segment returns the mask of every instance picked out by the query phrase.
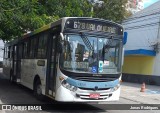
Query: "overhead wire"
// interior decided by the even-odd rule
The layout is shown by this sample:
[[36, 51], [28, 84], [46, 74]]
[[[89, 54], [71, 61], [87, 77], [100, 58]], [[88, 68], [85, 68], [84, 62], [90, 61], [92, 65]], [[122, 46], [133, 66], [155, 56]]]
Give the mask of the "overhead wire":
[[[155, 26], [159, 27], [158, 26], [160, 23], [159, 18], [160, 20], [160, 10], [159, 10], [160, 8], [156, 8], [156, 9], [151, 10], [147, 12], [148, 13], [143, 12], [137, 16], [132, 17], [124, 21], [123, 23], [124, 27], [126, 25], [137, 23], [143, 22], [148, 20], [159, 19], [153, 22], [152, 20], [152, 22], [150, 21], [151, 23], [144, 24], [140, 25], [138, 25], [127, 27], [124, 29], [128, 31], [129, 30], [137, 29], [141, 29], [141, 30], [138, 31], [146, 31], [147, 33], [145, 34], [148, 34], [149, 31], [151, 36], [152, 35], [151, 37], [155, 37], [151, 31], [152, 30], [157, 29], [159, 28], [155, 28], [155, 27], [151, 29], [151, 27]], [[150, 36], [146, 35], [146, 39], [148, 40], [149, 46], [148, 45], [144, 46], [135, 46], [138, 47], [151, 47], [151, 43], [149, 39]], [[132, 47], [131, 45], [127, 45], [128, 47]], [[141, 28], [146, 28], [148, 28], [144, 30], [144, 29], [143, 30]], [[146, 15], [141, 15], [143, 14], [146, 13], [145, 14]], [[145, 17], [149, 17], [150, 18], [145, 18]]]
[[[140, 16], [134, 17], [135, 18], [130, 18], [126, 21], [123, 22], [123, 24], [124, 26], [130, 24], [143, 22], [147, 20], [149, 20], [158, 19], [158, 22], [146, 24], [136, 26], [126, 27], [125, 30], [129, 30], [142, 28], [147, 27], [154, 26], [159, 24], [159, 19], [158, 18], [160, 18], [160, 8], [155, 8], [157, 9], [154, 9], [148, 12], [154, 11], [156, 12], [154, 12]], [[142, 19], [147, 16], [151, 16], [152, 15], [159, 15], [155, 17], [156, 16], [153, 17]], [[133, 21], [136, 19], [137, 19], [137, 21]], [[130, 20], [131, 19], [133, 20]]]
[[154, 26], [158, 24], [160, 22], [154, 22], [156, 23], [152, 23], [143, 25], [130, 27], [125, 28], [125, 30], [138, 29], [146, 27]]
[[[143, 15], [143, 13], [141, 14], [141, 16], [134, 16], [129, 18], [125, 20], [124, 20], [124, 22], [127, 22], [127, 21], [133, 20], [138, 18], [146, 17], [146, 16], [150, 16], [150, 15], [156, 15], [156, 14], [160, 14], [160, 8], [156, 8], [157, 9], [151, 10], [144, 15]], [[155, 12], [152, 12], [153, 11], [155, 10]], [[137, 14], [137, 15], [139, 15]], [[150, 12], [151, 12], [151, 13]]]
[[130, 22], [126, 22], [122, 24], [125, 25], [136, 23], [148, 20], [153, 19], [157, 19], [158, 18], [159, 20], [160, 15], [159, 15], [155, 17], [147, 18], [142, 20], [138, 20], [133, 22], [132, 21]]

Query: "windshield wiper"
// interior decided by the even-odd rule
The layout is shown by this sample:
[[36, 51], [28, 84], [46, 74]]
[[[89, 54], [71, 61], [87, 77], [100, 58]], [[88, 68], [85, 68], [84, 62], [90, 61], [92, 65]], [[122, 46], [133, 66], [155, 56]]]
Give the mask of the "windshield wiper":
[[81, 33], [81, 37], [83, 41], [89, 50], [94, 50], [94, 49], [87, 37], [83, 34], [85, 33]]
[[87, 36], [86, 37], [84, 33], [81, 33], [81, 37], [85, 45], [86, 45], [89, 50], [91, 50], [92, 53], [91, 54], [92, 58], [94, 58], [94, 39], [93, 42], [93, 47]]

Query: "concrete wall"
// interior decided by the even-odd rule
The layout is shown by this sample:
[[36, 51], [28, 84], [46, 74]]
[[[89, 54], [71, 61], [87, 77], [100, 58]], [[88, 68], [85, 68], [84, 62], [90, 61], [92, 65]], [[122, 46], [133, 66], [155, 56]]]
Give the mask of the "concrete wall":
[[[160, 76], [160, 51], [158, 54], [157, 52], [155, 59], [153, 67], [153, 75], [155, 75]], [[160, 48], [159, 47], [159, 49], [160, 49]]]
[[[160, 61], [157, 61], [156, 57], [155, 57], [149, 56], [140, 56], [136, 55], [134, 56], [126, 56], [125, 59], [123, 67], [123, 72], [122, 81], [137, 83], [141, 83], [140, 84], [144, 82], [147, 84], [154, 85], [159, 85], [160, 87], [160, 76], [156, 76], [160, 74]], [[158, 58], [160, 59], [160, 57], [157, 57]], [[156, 65], [156, 69], [155, 67]]]
[[140, 56], [136, 55], [138, 56], [125, 56], [124, 61], [123, 69], [123, 73], [137, 74], [144, 75], [152, 75], [153, 71], [153, 66], [155, 57], [149, 56]]
[[[147, 84], [160, 85], [160, 1], [157, 2], [149, 7], [133, 15], [122, 23], [126, 32], [128, 32], [128, 37], [127, 42], [125, 46], [125, 50], [127, 51], [140, 50], [138, 49], [153, 51], [153, 52], [157, 51], [156, 55], [145, 54], [137, 53], [133, 53], [128, 56], [126, 55], [124, 59], [123, 74], [122, 78], [124, 81], [133, 82], [137, 82], [139, 83], [146, 82]], [[156, 45], [159, 44], [158, 49]]]

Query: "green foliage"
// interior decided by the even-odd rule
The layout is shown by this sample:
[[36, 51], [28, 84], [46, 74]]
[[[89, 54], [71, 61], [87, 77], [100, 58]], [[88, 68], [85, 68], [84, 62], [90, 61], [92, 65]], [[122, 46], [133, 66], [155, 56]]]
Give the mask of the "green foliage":
[[91, 6], [86, 0], [1, 0], [0, 3], [0, 38], [5, 41], [20, 37], [25, 33], [28, 31], [32, 31], [47, 24], [56, 20], [62, 17], [69, 16], [86, 16], [90, 14], [90, 12], [89, 10]]
[[[8, 41], [12, 39], [19, 38], [25, 33], [28, 31], [32, 31], [47, 24], [56, 20], [63, 17], [90, 17], [91, 15], [91, 9], [92, 5], [87, 1], [89, 0], [0, 0], [0, 38], [5, 41]], [[124, 18], [125, 7], [121, 7], [126, 3], [127, 0], [104, 0], [105, 3], [102, 7], [94, 6], [94, 10], [93, 17], [102, 18], [112, 20], [118, 22], [123, 20]]]
[[119, 23], [125, 18], [127, 10], [126, 12], [126, 6], [125, 4], [129, 1], [127, 0], [102, 0], [104, 1], [104, 5], [103, 3], [102, 7], [99, 7], [95, 6], [94, 9], [94, 17], [97, 17], [105, 19], [111, 20], [115, 22], [119, 22]]

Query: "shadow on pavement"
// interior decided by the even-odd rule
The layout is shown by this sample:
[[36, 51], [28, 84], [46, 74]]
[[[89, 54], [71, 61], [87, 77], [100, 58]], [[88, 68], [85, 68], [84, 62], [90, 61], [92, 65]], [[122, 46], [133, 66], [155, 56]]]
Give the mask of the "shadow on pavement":
[[91, 112], [100, 112], [98, 111], [104, 112], [104, 110], [97, 107], [93, 105], [81, 103], [65, 103], [57, 102], [46, 97], [46, 98], [44, 102], [42, 102], [36, 99], [33, 95], [33, 91], [21, 85], [13, 84], [10, 83], [8, 79], [5, 78], [3, 74], [0, 74], [0, 104], [5, 104], [20, 105], [25, 105], [42, 106], [42, 110], [44, 109], [46, 111], [63, 111], [67, 112], [66, 111], [70, 112], [75, 111]]

